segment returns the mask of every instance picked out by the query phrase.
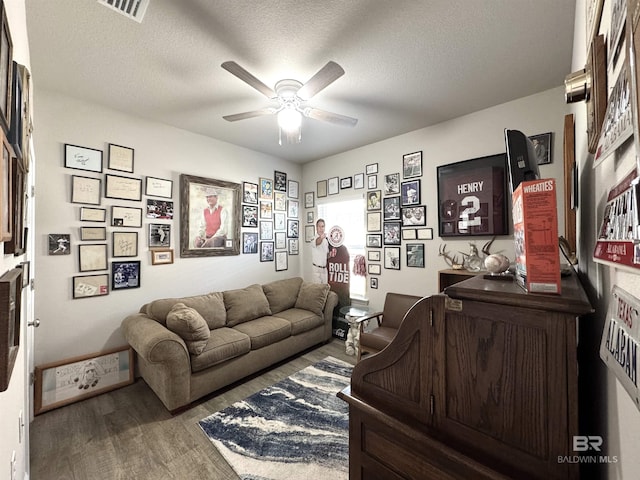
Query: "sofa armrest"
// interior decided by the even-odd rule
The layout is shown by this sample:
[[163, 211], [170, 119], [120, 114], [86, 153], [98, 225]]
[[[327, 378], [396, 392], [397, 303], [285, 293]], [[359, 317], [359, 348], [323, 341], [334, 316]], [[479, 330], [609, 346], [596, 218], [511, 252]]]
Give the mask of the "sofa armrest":
[[334, 311], [338, 303], [339, 299], [337, 294], [333, 291], [329, 291], [327, 297], [324, 308], [325, 332], [325, 340], [331, 339], [332, 335], [333, 317]]
[[185, 343], [178, 335], [168, 329], [158, 322], [148, 317], [147, 315], [138, 313], [129, 316], [124, 319], [122, 323], [123, 333], [127, 341], [137, 353], [151, 363], [178, 362], [184, 361], [188, 366], [190, 363], [189, 354]]

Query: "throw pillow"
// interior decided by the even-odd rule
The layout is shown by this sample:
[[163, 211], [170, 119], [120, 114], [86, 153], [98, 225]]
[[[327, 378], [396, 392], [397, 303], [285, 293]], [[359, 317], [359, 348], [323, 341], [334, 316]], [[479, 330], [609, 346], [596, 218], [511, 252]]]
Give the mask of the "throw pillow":
[[167, 328], [177, 334], [184, 340], [189, 352], [194, 355], [199, 355], [205, 348], [210, 337], [210, 331], [206, 321], [196, 310], [181, 303], [176, 303], [172, 308], [167, 315]]
[[213, 292], [207, 294], [187, 297], [158, 299], [146, 305], [143, 312], [149, 316], [166, 325], [166, 317], [173, 306], [178, 303], [181, 303], [196, 310], [204, 318], [208, 325], [210, 330], [225, 326], [226, 322], [226, 312], [224, 304], [222, 292]]
[[296, 300], [295, 308], [307, 310], [312, 312], [319, 316], [323, 316], [323, 311], [330, 287], [326, 284], [303, 282], [300, 288], [297, 301]]
[[272, 315], [294, 307], [298, 296], [300, 286], [303, 278], [297, 277], [274, 281], [263, 285], [263, 290], [268, 300]]
[[227, 317], [227, 326], [232, 327], [240, 323], [246, 322], [264, 316], [271, 316], [270, 306], [261, 286], [257, 284], [255, 284], [248, 287], [241, 289], [225, 291], [223, 294]]

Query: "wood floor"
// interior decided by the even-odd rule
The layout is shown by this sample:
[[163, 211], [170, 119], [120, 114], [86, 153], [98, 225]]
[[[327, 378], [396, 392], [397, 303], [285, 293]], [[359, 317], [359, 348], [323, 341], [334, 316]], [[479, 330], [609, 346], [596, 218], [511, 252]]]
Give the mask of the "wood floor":
[[204, 435], [197, 423], [201, 419], [238, 401], [328, 356], [355, 363], [355, 357], [346, 355], [343, 341], [334, 339], [327, 344], [296, 357], [246, 381], [214, 394], [192, 408], [173, 417], [141, 378], [129, 386], [36, 416], [30, 428], [31, 480], [38, 480], [163, 480], [167, 479], [186, 480], [234, 480], [239, 478]]

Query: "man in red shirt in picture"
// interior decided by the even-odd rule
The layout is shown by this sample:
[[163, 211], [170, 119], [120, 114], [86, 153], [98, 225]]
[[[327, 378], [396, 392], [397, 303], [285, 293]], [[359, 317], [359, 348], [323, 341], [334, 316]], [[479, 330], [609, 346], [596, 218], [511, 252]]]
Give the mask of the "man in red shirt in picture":
[[203, 220], [200, 226], [199, 232], [195, 239], [194, 244], [196, 248], [209, 248], [224, 247], [227, 238], [228, 226], [228, 212], [218, 202], [218, 193], [215, 189], [212, 188], [205, 190], [206, 200], [209, 206], [203, 210]]

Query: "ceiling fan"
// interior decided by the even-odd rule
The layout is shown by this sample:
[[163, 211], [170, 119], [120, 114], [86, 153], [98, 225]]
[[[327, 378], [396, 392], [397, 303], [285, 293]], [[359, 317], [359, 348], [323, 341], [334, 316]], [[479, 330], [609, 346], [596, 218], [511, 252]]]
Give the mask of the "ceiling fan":
[[234, 61], [227, 61], [221, 64], [223, 68], [261, 93], [271, 100], [277, 101], [279, 105], [236, 114], [223, 116], [225, 120], [232, 122], [264, 115], [277, 115], [280, 132], [280, 144], [282, 144], [283, 132], [288, 143], [298, 143], [301, 139], [301, 126], [302, 116], [343, 126], [355, 126], [358, 120], [352, 117], [330, 112], [305, 105], [312, 97], [335, 81], [345, 73], [342, 67], [333, 61], [329, 62], [304, 84], [296, 80], [286, 79], [278, 81], [272, 89], [266, 85]]

